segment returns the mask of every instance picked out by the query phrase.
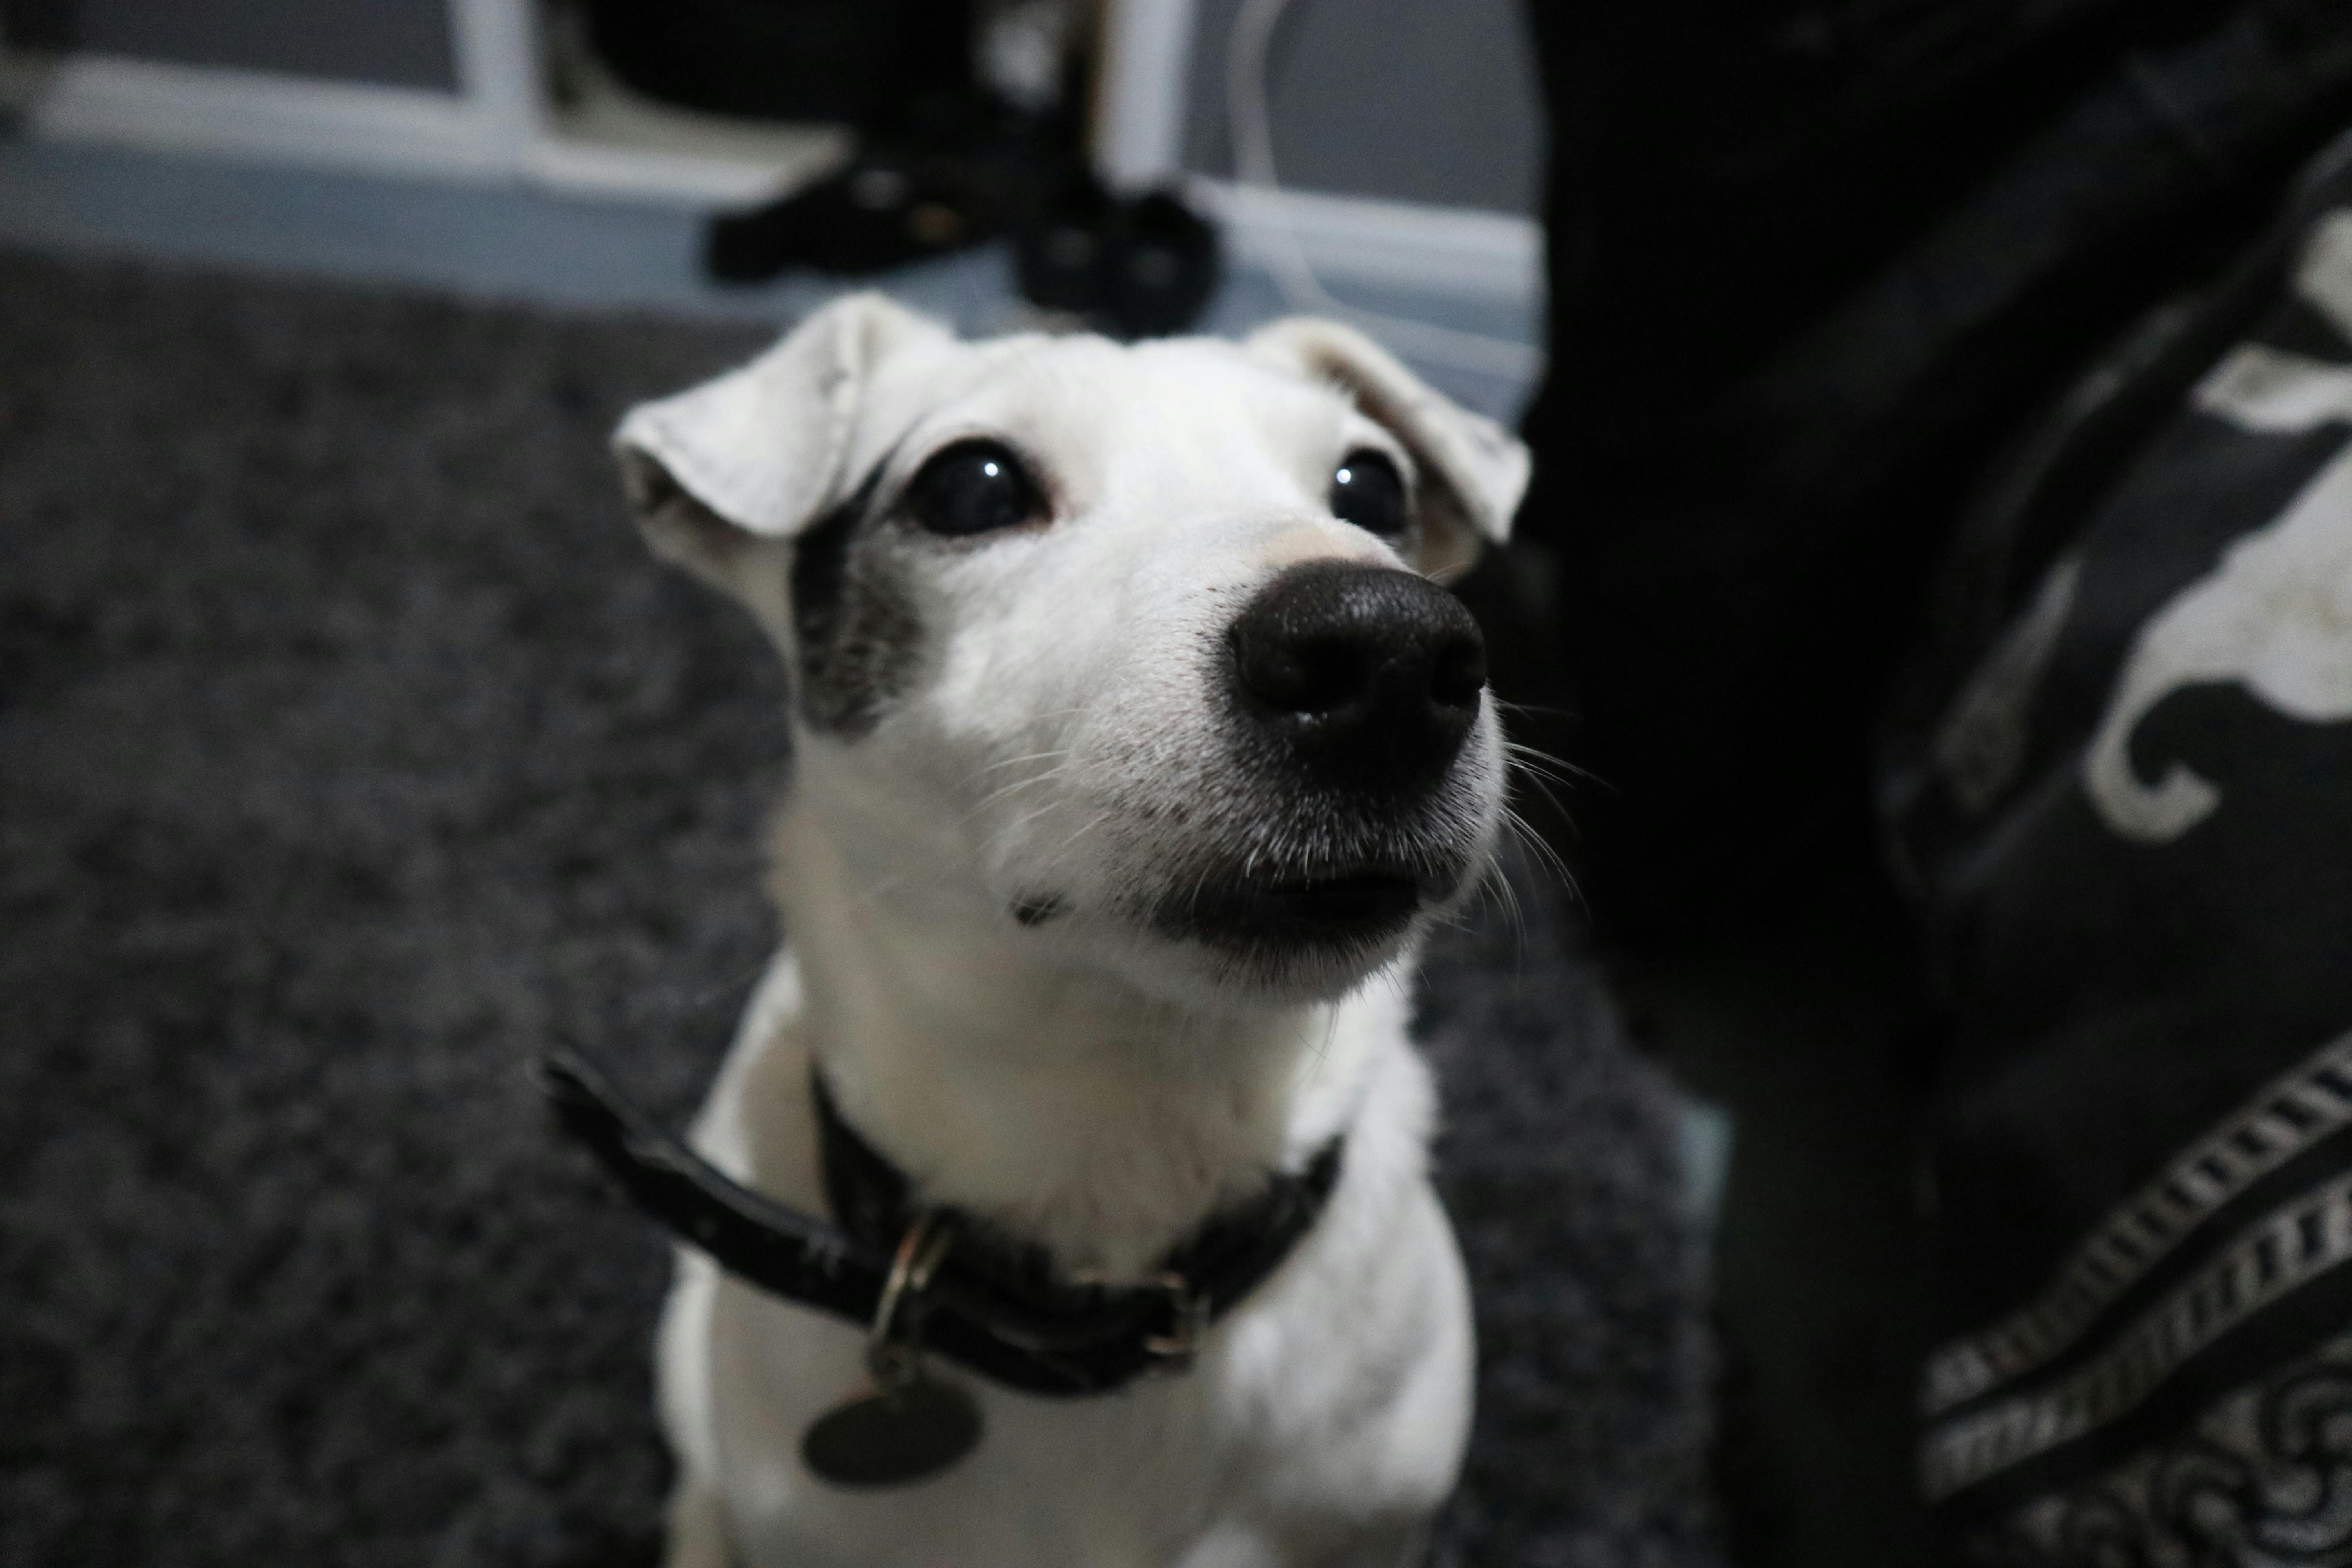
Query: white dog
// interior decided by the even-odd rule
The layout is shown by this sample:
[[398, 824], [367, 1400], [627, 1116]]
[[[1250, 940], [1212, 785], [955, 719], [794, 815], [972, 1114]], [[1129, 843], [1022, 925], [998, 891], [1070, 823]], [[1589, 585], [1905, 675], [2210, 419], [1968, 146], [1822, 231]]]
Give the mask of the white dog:
[[[793, 779], [775, 827], [775, 887], [790, 942], [763, 980], [693, 1137], [707, 1160], [776, 1203], [843, 1223], [840, 1161], [901, 1184], [908, 1226], [873, 1332], [766, 1293], [685, 1248], [658, 1341], [662, 1415], [681, 1468], [671, 1510], [671, 1567], [1212, 1568], [1406, 1563], [1455, 1478], [1469, 1421], [1472, 1340], [1464, 1270], [1423, 1166], [1433, 1090], [1406, 1037], [1409, 964], [1422, 930], [1460, 902], [1486, 868], [1502, 809], [1502, 753], [1475, 625], [1432, 579], [1459, 571], [1506, 528], [1528, 473], [1525, 450], [1345, 327], [1295, 320], [1238, 343], [1022, 337], [970, 344], [875, 296], [836, 302], [745, 368], [629, 415], [616, 437], [631, 495], [653, 546], [740, 598], [781, 648], [793, 680]], [[967, 1295], [1156, 1315], [1108, 1352], [1166, 1363], [1102, 1392], [1040, 1393], [969, 1370], [922, 1307], [961, 1268]], [[811, 1463], [827, 1413], [876, 1390], [875, 1373], [946, 1407], [944, 1447], [896, 1486], [857, 1485]], [[1271, 1255], [1213, 1283], [1173, 1277], [1235, 1239]], [[980, 1334], [1027, 1356], [1018, 1327]]]

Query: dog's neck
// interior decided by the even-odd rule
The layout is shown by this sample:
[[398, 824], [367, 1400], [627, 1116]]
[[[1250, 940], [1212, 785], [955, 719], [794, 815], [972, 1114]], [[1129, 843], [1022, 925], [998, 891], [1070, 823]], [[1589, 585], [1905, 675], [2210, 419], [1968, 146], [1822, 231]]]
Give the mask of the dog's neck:
[[1208, 1010], [1153, 998], [1113, 975], [1042, 960], [998, 912], [940, 890], [935, 872], [950, 845], [909, 841], [903, 829], [881, 841], [806, 767], [776, 826], [776, 889], [802, 976], [805, 1037], [845, 1117], [908, 1174], [925, 1199], [976, 1212], [1049, 1247], [1063, 1267], [1138, 1276], [1215, 1208], [1249, 1194], [1276, 1164], [1294, 1163], [1349, 1124], [1360, 1100], [1371, 1041], [1401, 1033], [1402, 985], [1372, 984], [1342, 1002]]

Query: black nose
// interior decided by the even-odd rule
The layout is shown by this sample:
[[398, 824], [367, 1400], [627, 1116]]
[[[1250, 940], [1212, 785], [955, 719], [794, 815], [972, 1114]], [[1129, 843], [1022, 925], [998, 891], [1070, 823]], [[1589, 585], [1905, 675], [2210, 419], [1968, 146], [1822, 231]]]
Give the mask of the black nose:
[[1276, 739], [1288, 757], [1328, 782], [1370, 788], [1409, 787], [1431, 783], [1453, 762], [1476, 716], [1486, 673], [1483, 637], [1461, 601], [1427, 580], [1402, 570], [1326, 561], [1292, 566], [1257, 594], [1232, 625], [1233, 678], [1240, 705], [1257, 732]]

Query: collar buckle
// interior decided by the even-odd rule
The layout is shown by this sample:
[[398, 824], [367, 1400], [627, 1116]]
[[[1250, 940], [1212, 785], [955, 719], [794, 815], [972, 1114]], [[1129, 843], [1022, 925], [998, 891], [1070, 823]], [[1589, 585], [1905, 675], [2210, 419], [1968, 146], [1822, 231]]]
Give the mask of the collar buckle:
[[866, 1359], [870, 1373], [886, 1390], [902, 1389], [920, 1377], [922, 1298], [953, 1239], [953, 1229], [937, 1211], [926, 1210], [919, 1214], [903, 1237], [897, 1250], [869, 1332]]
[[1169, 1316], [1167, 1332], [1144, 1335], [1141, 1344], [1158, 1361], [1158, 1370], [1172, 1374], [1187, 1372], [1196, 1359], [1205, 1339], [1211, 1319], [1211, 1304], [1207, 1297], [1194, 1290], [1183, 1275], [1170, 1270], [1144, 1282], [1140, 1288], [1160, 1291], [1167, 1299]]

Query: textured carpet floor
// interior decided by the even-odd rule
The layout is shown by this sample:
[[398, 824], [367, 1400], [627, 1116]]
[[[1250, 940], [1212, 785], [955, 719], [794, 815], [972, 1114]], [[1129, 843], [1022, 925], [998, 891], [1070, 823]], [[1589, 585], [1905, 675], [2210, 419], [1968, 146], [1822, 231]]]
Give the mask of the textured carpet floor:
[[[531, 1566], [650, 1563], [667, 1466], [649, 1418], [646, 1340], [667, 1269], [663, 1248], [546, 1130], [520, 1065], [553, 1038], [589, 1044], [672, 1118], [693, 1103], [775, 932], [756, 889], [758, 821], [786, 765], [773, 663], [738, 613], [646, 559], [621, 518], [602, 443], [625, 402], [703, 375], [753, 346], [740, 330], [545, 316], [415, 299], [0, 255], [0, 1563]], [[1594, 974], [1534, 889], [1527, 937], [1489, 917], [1442, 942], [1428, 980], [1428, 1029], [1449, 1096], [1443, 1176], [1477, 1286], [1485, 1370], [1471, 1470], [1439, 1544], [1445, 1563], [1591, 1565], [1707, 1562], [1702, 1312], [1677, 1194], [1667, 1089], [1625, 1051]]]

